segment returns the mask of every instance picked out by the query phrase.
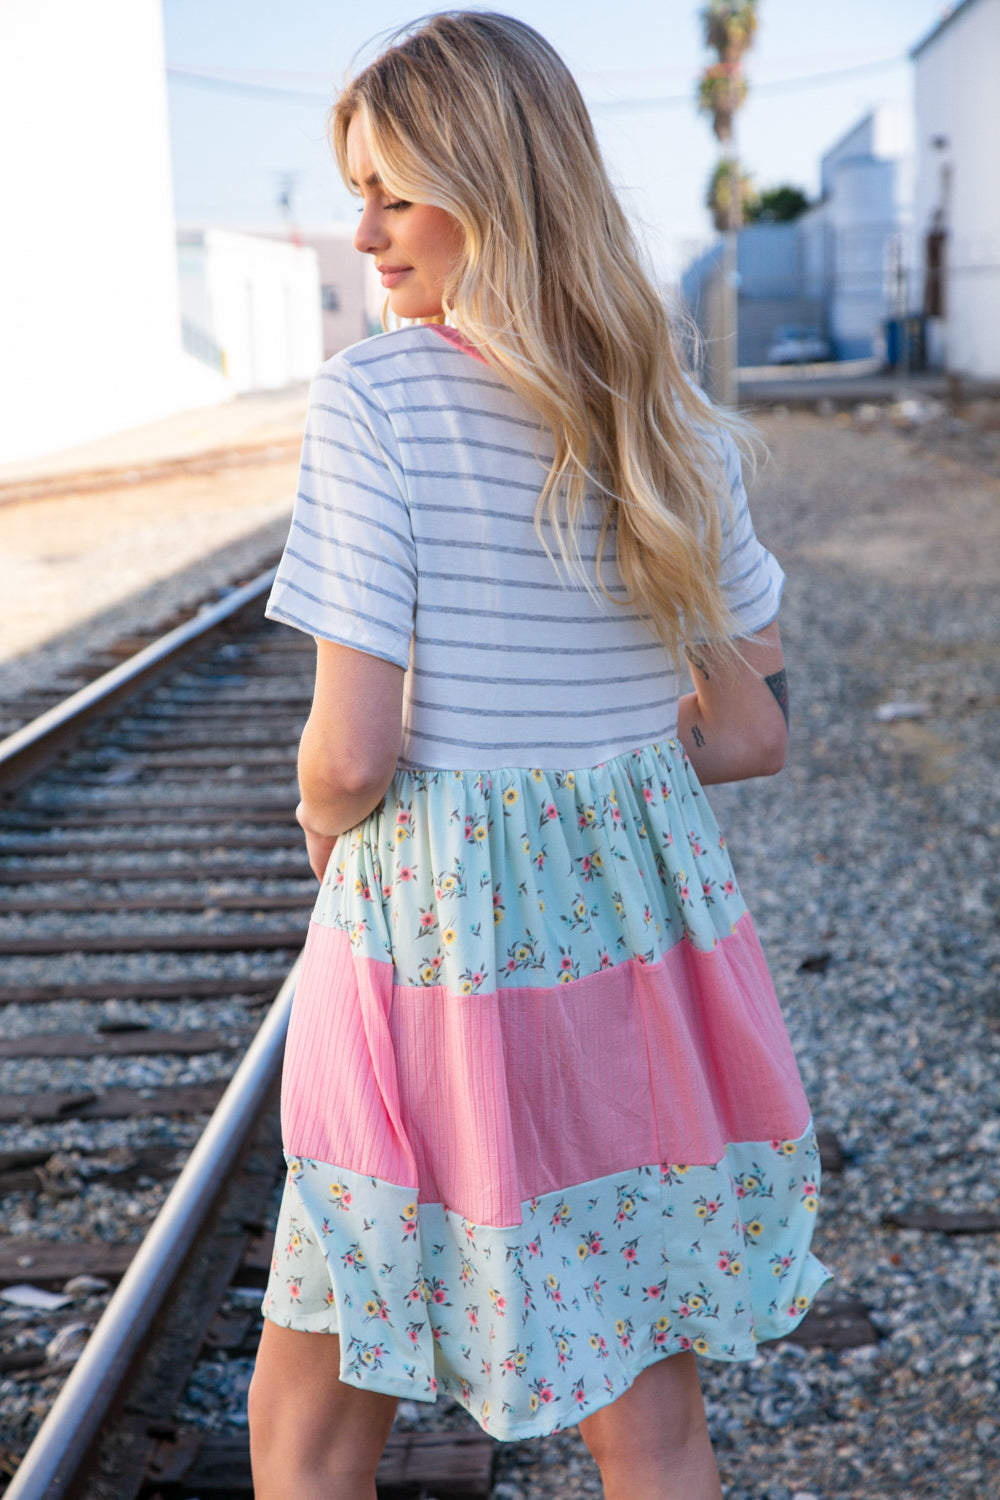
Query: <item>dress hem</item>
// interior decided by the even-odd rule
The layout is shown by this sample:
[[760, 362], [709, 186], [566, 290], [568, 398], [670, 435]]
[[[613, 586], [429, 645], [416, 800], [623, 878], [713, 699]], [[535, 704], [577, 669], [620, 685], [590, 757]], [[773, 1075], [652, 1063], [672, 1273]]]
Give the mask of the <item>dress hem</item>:
[[[787, 1327], [756, 1335], [752, 1340], [743, 1342], [731, 1352], [672, 1349], [667, 1352], [650, 1350], [623, 1369], [625, 1380], [605, 1392], [604, 1399], [594, 1399], [570, 1421], [558, 1421], [551, 1425], [540, 1425], [534, 1421], [525, 1421], [498, 1426], [491, 1422], [486, 1426], [455, 1390], [435, 1390], [428, 1394], [414, 1392], [411, 1380], [394, 1380], [388, 1373], [377, 1381], [352, 1379], [349, 1372], [341, 1375], [340, 1380], [357, 1388], [433, 1406], [440, 1399], [452, 1400], [466, 1411], [489, 1436], [500, 1442], [512, 1442], [545, 1437], [577, 1425], [578, 1421], [603, 1409], [624, 1395], [647, 1368], [679, 1353], [694, 1352], [697, 1358], [729, 1364], [748, 1363], [757, 1357], [762, 1344], [781, 1340], [797, 1329], [811, 1309], [816, 1298], [835, 1277], [812, 1256], [811, 1264], [805, 1269], [813, 1274], [820, 1273], [816, 1286], [808, 1295], [808, 1303], [789, 1316]], [[302, 1332], [340, 1335], [336, 1328], [314, 1326], [331, 1320], [327, 1314], [309, 1314], [296, 1323], [282, 1322], [265, 1311], [264, 1316], [276, 1326]], [[541, 1403], [540, 1412], [549, 1403]]]
[[488, 1434], [508, 1441], [555, 1431], [617, 1399], [649, 1364], [682, 1351], [728, 1363], [751, 1361], [761, 1344], [793, 1333], [831, 1274], [808, 1248], [819, 1187], [818, 1155], [811, 1128], [801, 1140], [733, 1145], [717, 1167], [646, 1166], [525, 1202], [522, 1224], [506, 1231], [476, 1226], [411, 1190], [396, 1188], [322, 1162], [292, 1157], [263, 1314], [279, 1327], [340, 1336], [340, 1379], [355, 1387], [426, 1402], [442, 1394], [458, 1402]]

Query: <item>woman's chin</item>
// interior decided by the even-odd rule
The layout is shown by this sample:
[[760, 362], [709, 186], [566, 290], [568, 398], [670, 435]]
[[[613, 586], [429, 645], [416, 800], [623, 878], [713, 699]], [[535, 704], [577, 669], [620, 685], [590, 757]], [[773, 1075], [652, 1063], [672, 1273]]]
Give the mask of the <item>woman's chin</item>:
[[438, 318], [442, 317], [442, 308], [440, 302], [435, 306], [431, 300], [415, 298], [404, 294], [395, 297], [391, 292], [388, 299], [390, 311], [398, 318], [414, 321]]

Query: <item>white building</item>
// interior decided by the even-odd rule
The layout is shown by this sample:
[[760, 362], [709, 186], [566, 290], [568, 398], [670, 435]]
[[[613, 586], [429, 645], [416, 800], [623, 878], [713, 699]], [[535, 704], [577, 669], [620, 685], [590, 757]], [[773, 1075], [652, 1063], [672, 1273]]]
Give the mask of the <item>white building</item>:
[[820, 276], [826, 281], [827, 333], [838, 359], [869, 357], [879, 346], [885, 322], [908, 312], [905, 247], [909, 241], [913, 210], [913, 118], [908, 105], [879, 104], [824, 154], [821, 163], [821, 202], [799, 221], [804, 263], [811, 268], [810, 283]]
[[304, 244], [314, 250], [318, 258], [321, 290], [323, 359], [327, 357], [381, 329], [380, 310], [385, 294], [375, 272], [371, 255], [361, 255], [353, 246], [356, 224], [329, 223], [316, 225], [274, 225], [256, 226], [247, 232]]
[[2, 0], [0, 15], [0, 199], [8, 220], [0, 248], [0, 462], [14, 463], [225, 397], [226, 383], [182, 351], [160, 0]]
[[[950, 371], [986, 380], [1000, 380], [1000, 89], [996, 83], [1000, 60], [1000, 0], [962, 0], [914, 50], [916, 139], [916, 177], [915, 230], [920, 253], [916, 305], [930, 314], [931, 354]], [[927, 271], [937, 258], [941, 272]]]
[[314, 249], [294, 241], [274, 239], [232, 229], [212, 228], [178, 230], [177, 247], [180, 284], [180, 306], [186, 347], [191, 354], [219, 370], [237, 392], [280, 388], [310, 379], [323, 359], [319, 260]]
[[[826, 152], [821, 161], [821, 200], [798, 219], [789, 224], [752, 224], [738, 235], [739, 306], [738, 359], [741, 366], [762, 364], [779, 325], [813, 327], [828, 340], [835, 360], [852, 360], [881, 352], [886, 324], [908, 311], [906, 266], [898, 258], [909, 241], [913, 210], [912, 114], [907, 106], [883, 103], [872, 110]], [[719, 244], [690, 265], [682, 278], [682, 293], [709, 340], [718, 335], [712, 325], [715, 283], [722, 272]]]

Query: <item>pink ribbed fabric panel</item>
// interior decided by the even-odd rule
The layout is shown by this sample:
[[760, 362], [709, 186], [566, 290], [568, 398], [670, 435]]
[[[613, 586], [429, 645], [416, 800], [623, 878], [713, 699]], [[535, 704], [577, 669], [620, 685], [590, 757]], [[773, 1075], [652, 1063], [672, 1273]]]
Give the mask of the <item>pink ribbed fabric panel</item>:
[[[499, 995], [456, 998], [443, 990], [397, 989], [393, 1027], [401, 1049], [419, 1048], [420, 1065], [409, 1071], [403, 1086], [404, 1113], [409, 1124], [422, 1187], [427, 1184], [431, 1196], [480, 1224], [509, 1225], [521, 1222], [521, 1204], [528, 1198], [605, 1175], [625, 1166], [659, 1160], [650, 1092], [645, 1077], [645, 1039], [624, 966], [568, 984], [536, 989], [506, 989]], [[455, 1092], [454, 1076], [458, 1068], [467, 1069]]]
[[397, 1069], [388, 1021], [392, 1003], [392, 965], [355, 960], [347, 935], [312, 923], [307, 941], [286, 1043], [281, 1098], [283, 1140], [288, 1151], [352, 1169], [390, 1183], [417, 1188], [416, 1166], [401, 1123]]
[[799, 1137], [810, 1115], [752, 921], [744, 915], [732, 935], [707, 954], [682, 941], [653, 966], [633, 960], [564, 985], [460, 997], [438, 987], [397, 987], [389, 1000], [390, 965], [352, 957], [345, 933], [321, 927], [312, 928], [286, 1059], [285, 1145], [296, 1153], [398, 1183], [418, 1183], [422, 1200], [440, 1202], [480, 1225], [517, 1225], [526, 1199], [646, 1163], [715, 1164], [732, 1142]]
[[765, 960], [749, 912], [710, 953], [682, 940], [657, 965], [636, 965], [632, 978], [646, 1036], [648, 1070], [659, 1137], [659, 1161], [704, 1165], [720, 1160], [727, 1143], [797, 1138], [806, 1130], [811, 1114]]

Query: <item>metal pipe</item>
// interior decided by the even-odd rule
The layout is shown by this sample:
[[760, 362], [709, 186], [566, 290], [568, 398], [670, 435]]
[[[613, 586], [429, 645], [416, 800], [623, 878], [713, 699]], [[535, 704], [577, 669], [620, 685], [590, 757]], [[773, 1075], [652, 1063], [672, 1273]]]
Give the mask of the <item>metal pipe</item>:
[[219, 1181], [237, 1157], [260, 1106], [277, 1076], [299, 967], [297, 959], [151, 1229], [134, 1257], [81, 1355], [5, 1492], [5, 1500], [62, 1500], [78, 1466], [99, 1429], [130, 1362], [158, 1311], [163, 1295], [182, 1264], [219, 1189]]
[[55, 749], [86, 719], [104, 711], [118, 697], [135, 688], [142, 679], [160, 669], [192, 643], [269, 592], [277, 570], [273, 568], [262, 573], [215, 604], [208, 607], [4, 739], [0, 743], [0, 786], [11, 787], [22, 781], [55, 753]]

